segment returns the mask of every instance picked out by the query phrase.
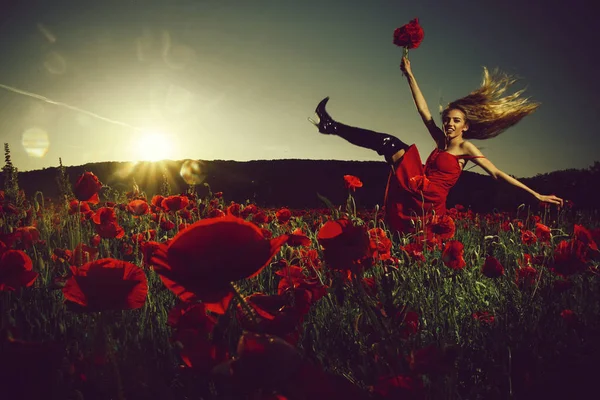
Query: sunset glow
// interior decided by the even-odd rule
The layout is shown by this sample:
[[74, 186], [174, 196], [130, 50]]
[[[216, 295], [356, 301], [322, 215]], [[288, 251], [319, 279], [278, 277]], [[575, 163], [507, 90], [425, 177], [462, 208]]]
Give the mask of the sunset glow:
[[170, 139], [165, 133], [158, 131], [144, 131], [139, 134], [133, 139], [132, 144], [133, 158], [137, 161], [158, 161], [173, 158], [173, 152], [174, 148]]

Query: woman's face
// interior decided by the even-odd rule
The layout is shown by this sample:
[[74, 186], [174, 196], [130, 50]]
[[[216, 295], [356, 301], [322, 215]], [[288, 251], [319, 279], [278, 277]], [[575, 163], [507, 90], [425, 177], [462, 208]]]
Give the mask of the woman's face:
[[464, 132], [468, 130], [468, 123], [466, 122], [466, 118], [463, 112], [457, 109], [450, 109], [443, 117], [443, 129], [446, 136], [448, 140], [450, 140], [457, 137], [461, 137]]

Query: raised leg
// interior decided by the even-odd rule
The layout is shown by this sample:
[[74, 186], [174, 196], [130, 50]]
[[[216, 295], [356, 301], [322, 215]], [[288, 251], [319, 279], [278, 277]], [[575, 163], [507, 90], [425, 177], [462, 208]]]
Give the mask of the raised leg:
[[327, 97], [320, 102], [315, 111], [319, 119], [318, 124], [311, 120], [318, 128], [320, 133], [327, 134], [333, 134], [341, 137], [353, 144], [358, 146], [375, 150], [379, 155], [383, 155], [388, 163], [392, 165], [403, 156], [405, 152], [409, 147], [408, 145], [396, 137], [391, 135], [361, 128], [346, 125], [333, 120], [325, 110], [325, 106], [329, 98]]

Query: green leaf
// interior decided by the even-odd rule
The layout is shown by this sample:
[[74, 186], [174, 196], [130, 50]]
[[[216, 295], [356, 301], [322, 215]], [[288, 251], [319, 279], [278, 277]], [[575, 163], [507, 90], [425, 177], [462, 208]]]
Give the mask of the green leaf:
[[324, 196], [323, 196], [317, 192], [317, 197], [326, 204], [329, 209], [333, 212], [337, 211], [337, 210], [330, 200]]

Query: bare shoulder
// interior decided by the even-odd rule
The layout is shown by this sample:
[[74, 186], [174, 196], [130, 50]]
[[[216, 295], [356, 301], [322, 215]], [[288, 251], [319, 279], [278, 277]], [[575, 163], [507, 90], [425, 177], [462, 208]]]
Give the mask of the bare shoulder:
[[482, 152], [481, 152], [477, 146], [470, 142], [465, 140], [460, 146], [463, 153], [468, 155], [475, 156], [483, 156]]

